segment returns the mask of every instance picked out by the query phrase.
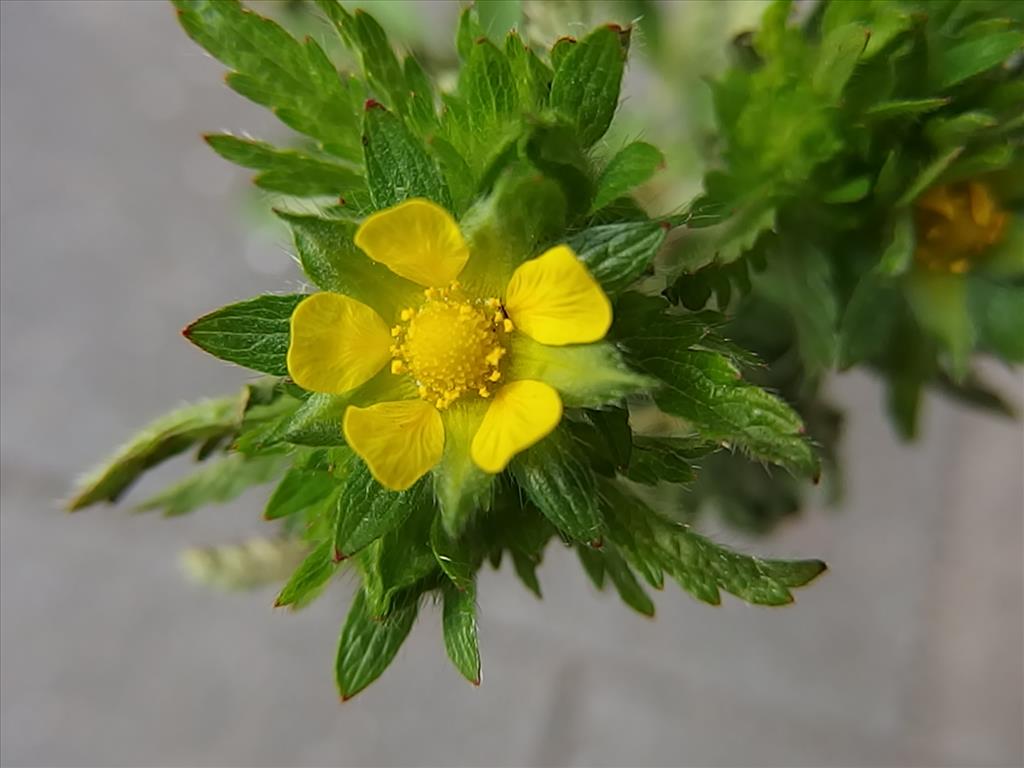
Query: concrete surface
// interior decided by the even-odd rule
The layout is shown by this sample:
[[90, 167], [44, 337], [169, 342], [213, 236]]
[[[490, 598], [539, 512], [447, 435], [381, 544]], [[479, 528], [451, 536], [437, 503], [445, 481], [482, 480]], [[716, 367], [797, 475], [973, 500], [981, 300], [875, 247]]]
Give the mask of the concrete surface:
[[[673, 587], [658, 595], [658, 619], [638, 619], [609, 595], [596, 596], [569, 553], [553, 548], [540, 574], [547, 598], [538, 603], [506, 572], [484, 574], [480, 589], [485, 684], [478, 690], [463, 683], [444, 657], [437, 614], [430, 609], [380, 683], [344, 706], [337, 704], [332, 677], [334, 646], [352, 585], [340, 584], [311, 609], [296, 616], [271, 612], [272, 593], [224, 596], [182, 583], [176, 552], [184, 545], [233, 541], [266, 530], [258, 519], [262, 493], [172, 522], [105, 508], [67, 517], [54, 507], [76, 474], [146, 421], [179, 401], [234, 390], [246, 375], [192, 350], [175, 331], [203, 311], [299, 280], [283, 248], [251, 234], [240, 204], [247, 176], [215, 157], [198, 138], [201, 131], [230, 128], [277, 136], [275, 119], [224, 89], [220, 67], [184, 37], [164, 3], [4, 2], [0, 4], [2, 39], [2, 289], [2, 459], [0, 677], [0, 761], [5, 765], [412, 765], [1019, 766], [1022, 762], [1022, 524], [1024, 445], [1020, 428], [937, 401], [929, 402], [925, 440], [912, 449], [898, 444], [883, 420], [877, 384], [862, 375], [839, 379], [835, 393], [852, 411], [847, 442], [849, 499], [841, 513], [816, 510], [769, 541], [741, 542], [729, 531], [709, 532], [767, 554], [824, 557], [832, 570], [785, 610], [757, 609], [730, 599], [718, 610], [700, 605]], [[998, 371], [1004, 385], [1021, 395], [1021, 378]]]

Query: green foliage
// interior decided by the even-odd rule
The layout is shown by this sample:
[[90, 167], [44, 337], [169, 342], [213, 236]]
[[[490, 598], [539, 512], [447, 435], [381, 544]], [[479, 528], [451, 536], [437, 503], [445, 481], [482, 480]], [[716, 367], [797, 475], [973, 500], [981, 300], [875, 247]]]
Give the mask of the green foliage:
[[360, 192], [365, 187], [360, 169], [349, 165], [292, 150], [280, 150], [264, 142], [233, 136], [229, 134], [215, 134], [204, 137], [208, 144], [219, 154], [226, 159], [241, 166], [261, 171], [254, 179], [254, 183], [263, 189], [301, 196], [313, 196], [324, 195], [338, 197]]
[[208, 504], [222, 503], [233, 500], [250, 487], [270, 482], [280, 475], [289, 462], [288, 457], [280, 455], [248, 456], [241, 453], [235, 453], [210, 463], [166, 489], [140, 503], [135, 509], [142, 511], [161, 510], [166, 517], [182, 516]]
[[462, 675], [474, 685], [479, 685], [481, 669], [478, 643], [474, 586], [470, 584], [463, 592], [450, 585], [445, 587], [443, 591], [444, 606], [442, 624], [445, 645], [449, 658]]
[[411, 630], [417, 614], [418, 606], [416, 601], [410, 601], [384, 619], [376, 619], [368, 612], [366, 598], [363, 591], [358, 591], [341, 633], [336, 664], [336, 678], [339, 691], [343, 700], [350, 699], [379, 677], [391, 663]]
[[655, 586], [659, 586], [663, 572], [674, 578], [680, 586], [701, 601], [715, 605], [720, 603], [720, 589], [751, 603], [765, 605], [782, 605], [793, 601], [790, 589], [804, 586], [825, 570], [825, 564], [816, 560], [764, 560], [736, 553], [713, 543], [682, 525], [661, 518], [639, 501], [613, 485], [607, 483], [603, 489], [606, 502], [605, 509], [610, 538], [618, 545], [627, 561]]
[[[192, 554], [189, 568], [207, 583], [248, 585], [284, 580], [275, 604], [297, 610], [315, 600], [343, 567], [359, 584], [339, 642], [336, 670], [341, 698], [351, 698], [383, 673], [410, 632], [421, 604], [440, 601], [445, 648], [456, 669], [475, 685], [480, 681], [476, 576], [485, 563], [508, 561], [527, 589], [541, 596], [539, 569], [552, 538], [573, 546], [598, 589], [610, 583], [628, 606], [649, 617], [655, 608], [642, 582], [660, 590], [666, 573], [701, 599], [715, 604], [721, 588], [753, 603], [780, 604], [824, 567], [816, 561], [763, 561], [726, 550], [648, 509], [631, 492], [699, 489], [704, 468], [735, 451], [806, 475], [818, 466], [801, 419], [783, 400], [740, 376], [740, 368], [762, 370], [754, 356], [721, 334], [721, 315], [679, 312], [655, 292], [688, 303], [704, 293], [688, 272], [763, 242], [763, 227], [786, 220], [784, 192], [809, 179], [819, 159], [835, 151], [836, 111], [856, 78], [865, 43], [862, 23], [853, 20], [827, 36], [827, 49], [807, 83], [776, 73], [752, 84], [738, 79], [716, 96], [724, 116], [756, 96], [754, 84], [795, 83], [795, 106], [822, 106], [797, 133], [808, 155], [794, 171], [785, 160], [789, 140], [734, 114], [738, 133], [729, 157], [754, 163], [741, 174], [723, 175], [721, 189], [682, 216], [652, 220], [629, 195], [664, 165], [663, 153], [649, 143], [604, 140], [619, 102], [631, 31], [608, 25], [539, 51], [510, 29], [521, 17], [518, 2], [464, 9], [456, 36], [459, 70], [439, 88], [425, 63], [394, 46], [373, 16], [331, 0], [316, 2], [358, 70], [344, 75], [314, 40], [301, 41], [233, 0], [175, 0], [186, 34], [230, 68], [227, 83], [305, 136], [286, 148], [226, 133], [206, 137], [212, 149], [230, 161], [257, 172], [257, 186], [289, 197], [275, 213], [291, 231], [297, 261], [313, 286], [364, 301], [389, 322], [422, 299], [422, 288], [396, 276], [356, 247], [353, 236], [366, 216], [414, 197], [428, 198], [456, 216], [473, 255], [459, 280], [476, 294], [502, 297], [516, 267], [555, 245], [567, 243], [613, 301], [615, 324], [607, 340], [555, 347], [540, 344], [520, 333], [511, 335], [502, 380], [536, 379], [559, 390], [564, 418], [553, 433], [515, 456], [506, 471], [490, 476], [473, 463], [471, 445], [488, 401], [455, 404], [445, 413], [445, 449], [440, 463], [405, 492], [388, 491], [347, 444], [341, 426], [347, 407], [414, 398], [415, 385], [385, 369], [342, 396], [307, 392], [287, 378], [255, 381], [238, 397], [187, 407], [155, 422], [85, 481], [70, 507], [116, 500], [148, 467], [192, 447], [206, 466], [141, 504], [174, 515], [235, 497], [247, 487], [279, 478], [263, 512], [291, 547], [284, 557], [252, 558], [230, 549]], [[261, 295], [207, 314], [185, 328], [188, 340], [222, 360], [285, 378], [291, 314], [304, 295]], [[744, 280], [781, 303], [811, 291], [832, 290], [840, 275], [817, 249], [800, 250], [785, 240], [785, 258], [751, 280], [745, 262], [712, 288], [721, 299]], [[1003, 290], [979, 283], [966, 305], [985, 345], [1008, 350], [1015, 312]], [[825, 369], [835, 354], [838, 307], [818, 296], [798, 320], [799, 345]], [[672, 223], [710, 234], [703, 252], [660, 270]], [[854, 179], [828, 178], [830, 205], [849, 205], [876, 196], [878, 184], [867, 172]], [[929, 137], [942, 144], [998, 127], [979, 106], [975, 118], [931, 125]], [[643, 433], [633, 418], [637, 410], [651, 412], [679, 428], [671, 435]], [[766, 50], [783, 52], [792, 33], [777, 24], [763, 39]], [[932, 113], [919, 107], [895, 107], [874, 114], [879, 122]], [[914, 181], [953, 169], [959, 155], [942, 166], [913, 162]], [[780, 176], [774, 193], [766, 198], [750, 182], [761, 172]], [[893, 160], [893, 195], [907, 194], [901, 161]], [[904, 272], [892, 266], [880, 278], [901, 280]], [[728, 215], [741, 190], [742, 215]]]
[[182, 333], [192, 343], [218, 358], [257, 371], [279, 376], [287, 374], [286, 356], [290, 337], [290, 320], [292, 311], [304, 297], [303, 295], [265, 295], [224, 307], [201, 317], [186, 327]]
[[621, 81], [629, 45], [629, 31], [610, 26], [595, 30], [571, 48], [557, 66], [551, 86], [551, 106], [570, 121], [573, 128], [578, 131], [583, 145], [588, 148], [601, 138], [607, 130], [617, 107]]
[[715, 331], [698, 317], [671, 313], [663, 300], [630, 294], [620, 301], [616, 325], [617, 337], [632, 364], [661, 381], [661, 385], [654, 393], [654, 399], [660, 408], [689, 422], [705, 437], [739, 449], [758, 459], [782, 465], [797, 473], [816, 476], [819, 470], [817, 458], [805, 437], [801, 419], [789, 406], [764, 390], [743, 381], [736, 362], [716, 340]]
[[100, 502], [115, 503], [144, 472], [169, 458], [209, 441], [228, 439], [239, 429], [244, 404], [237, 398], [224, 398], [216, 400], [209, 400], [180, 408], [153, 421], [120, 448], [105, 462], [80, 480], [76, 491], [66, 506], [71, 511], [79, 510]]

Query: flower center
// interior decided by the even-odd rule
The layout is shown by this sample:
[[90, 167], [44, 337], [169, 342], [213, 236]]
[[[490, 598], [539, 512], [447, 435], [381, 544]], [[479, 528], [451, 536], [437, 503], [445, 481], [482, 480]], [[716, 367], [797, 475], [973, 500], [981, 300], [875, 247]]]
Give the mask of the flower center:
[[986, 185], [972, 181], [932, 188], [916, 201], [914, 214], [917, 237], [915, 256], [918, 263], [930, 269], [959, 273], [965, 272], [993, 245], [1002, 239], [1007, 222], [1007, 215], [999, 206]]
[[426, 300], [420, 307], [401, 310], [401, 323], [391, 329], [395, 342], [391, 349], [393, 358], [391, 369], [394, 374], [408, 373], [416, 383], [420, 396], [442, 410], [467, 393], [488, 397], [494, 384], [501, 379], [500, 363], [507, 350], [502, 344], [504, 335], [513, 328], [497, 299], [472, 300], [465, 298], [456, 282], [447, 289], [428, 288], [425, 292]]

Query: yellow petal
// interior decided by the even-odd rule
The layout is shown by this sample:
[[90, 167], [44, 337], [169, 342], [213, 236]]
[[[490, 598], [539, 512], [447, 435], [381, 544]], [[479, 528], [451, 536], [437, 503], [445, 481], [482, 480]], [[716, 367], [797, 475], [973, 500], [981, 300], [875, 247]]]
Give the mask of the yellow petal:
[[291, 317], [291, 332], [287, 360], [288, 374], [301, 387], [310, 391], [334, 394], [342, 394], [366, 382], [378, 372], [390, 358], [391, 333], [383, 319], [371, 308], [347, 296], [322, 291], [307, 298], [295, 308]]
[[505, 308], [517, 329], [542, 344], [561, 345], [593, 342], [602, 339], [611, 325], [612, 311], [610, 302], [600, 286], [568, 246], [559, 245], [518, 267], [509, 282], [506, 293]]
[[372, 474], [382, 485], [391, 490], [401, 491], [410, 487], [441, 460], [446, 436], [440, 414], [434, 406], [423, 400], [410, 400], [380, 403], [364, 408], [351, 406], [346, 410], [343, 422], [343, 430], [348, 444], [367, 464]]
[[456, 222], [447, 211], [433, 203], [423, 199], [412, 199], [391, 208], [373, 214], [362, 223], [355, 235], [355, 243], [372, 259], [387, 266], [394, 273], [424, 286], [441, 287], [448, 285], [459, 275], [469, 257], [469, 251]]
[[556, 390], [545, 383], [531, 380], [518, 380], [501, 387], [495, 395], [471, 444], [471, 455], [474, 462], [483, 470], [490, 473], [499, 473], [504, 469], [515, 454], [533, 445], [550, 433], [559, 423], [562, 413], [562, 403]]

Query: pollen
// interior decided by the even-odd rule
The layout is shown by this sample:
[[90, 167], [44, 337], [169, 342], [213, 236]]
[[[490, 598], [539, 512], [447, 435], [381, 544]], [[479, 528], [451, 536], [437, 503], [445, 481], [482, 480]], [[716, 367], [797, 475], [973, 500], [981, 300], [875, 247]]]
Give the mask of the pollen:
[[402, 309], [391, 369], [395, 374], [406, 373], [413, 379], [420, 397], [443, 410], [465, 395], [488, 397], [495, 382], [501, 379], [500, 365], [507, 352], [503, 344], [507, 319], [497, 299], [476, 300], [465, 297], [459, 285], [455, 282], [447, 288], [431, 288], [424, 291], [425, 301], [419, 307]]
[[1007, 214], [999, 206], [987, 185], [975, 181], [959, 183], [934, 187], [919, 198], [915, 205], [914, 215], [917, 238], [915, 258], [918, 263], [929, 269], [954, 273], [964, 273], [985, 256], [986, 252], [1003, 238], [1007, 223]]

